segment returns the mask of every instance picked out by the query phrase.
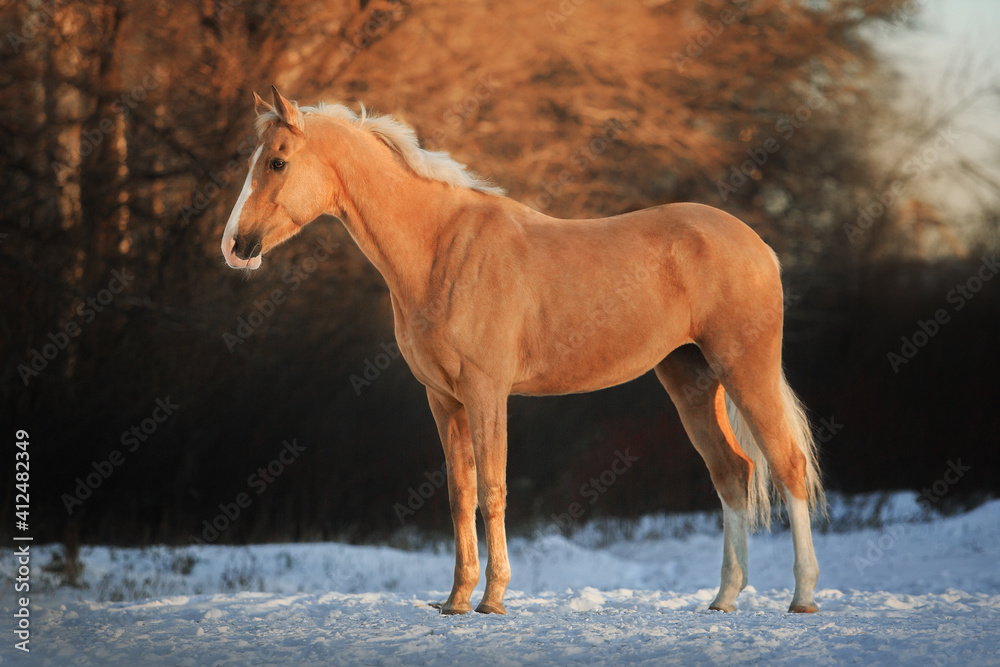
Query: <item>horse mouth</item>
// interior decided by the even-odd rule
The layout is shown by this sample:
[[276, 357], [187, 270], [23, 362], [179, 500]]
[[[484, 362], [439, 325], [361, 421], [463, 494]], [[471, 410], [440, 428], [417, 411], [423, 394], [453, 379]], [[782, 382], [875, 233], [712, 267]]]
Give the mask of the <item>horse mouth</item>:
[[233, 268], [251, 270], [256, 270], [261, 266], [262, 262], [261, 256], [257, 256], [244, 260], [237, 260], [242, 263], [237, 265], [229, 264]]

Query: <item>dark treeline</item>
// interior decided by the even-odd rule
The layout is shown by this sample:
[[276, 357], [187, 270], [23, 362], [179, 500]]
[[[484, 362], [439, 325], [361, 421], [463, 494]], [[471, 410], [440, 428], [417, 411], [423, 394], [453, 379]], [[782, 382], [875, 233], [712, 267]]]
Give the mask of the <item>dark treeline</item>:
[[[318, 220], [248, 277], [224, 267], [218, 244], [254, 145], [251, 93], [275, 83], [292, 99], [360, 101], [414, 124], [428, 148], [444, 149], [506, 186], [513, 197], [556, 216], [600, 216], [672, 201], [694, 200], [722, 207], [745, 219], [778, 251], [786, 268], [786, 365], [790, 379], [813, 411], [828, 485], [846, 491], [932, 487], [956, 461], [969, 468], [939, 499], [942, 507], [998, 491], [1000, 474], [992, 408], [999, 400], [994, 349], [1000, 325], [995, 209], [984, 209], [973, 233], [960, 237], [920, 194], [905, 158], [931, 147], [933, 121], [903, 134], [904, 158], [883, 168], [871, 148], [894, 122], [892, 73], [873, 54], [870, 36], [913, 15], [908, 1], [792, 3], [775, 0], [651, 3], [625, 8], [615, 3], [507, 3], [485, 7], [399, 2], [119, 2], [7, 6], [0, 17], [4, 196], [0, 213], [0, 321], [2, 432], [29, 431], [31, 444], [31, 530], [36, 539], [117, 543], [369, 539], [405, 526], [444, 529], [451, 525], [440, 473], [444, 459], [423, 391], [396, 353], [387, 288], [335, 219]], [[711, 508], [719, 501], [664, 392], [652, 376], [588, 396], [510, 399], [510, 521], [523, 527], [582, 503], [586, 517]], [[0, 479], [0, 518], [5, 535], [14, 522], [14, 479]], [[621, 456], [630, 464], [606, 489], [600, 477]]]

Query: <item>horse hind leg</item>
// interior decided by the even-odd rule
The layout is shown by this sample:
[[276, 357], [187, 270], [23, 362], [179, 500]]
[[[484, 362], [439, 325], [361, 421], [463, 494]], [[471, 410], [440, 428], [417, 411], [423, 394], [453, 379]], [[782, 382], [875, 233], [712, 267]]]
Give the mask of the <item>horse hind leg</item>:
[[750, 492], [755, 463], [741, 450], [727, 416], [727, 401], [722, 387], [699, 349], [690, 345], [678, 349], [657, 365], [655, 372], [676, 406], [684, 427], [696, 449], [704, 460], [723, 506], [724, 534], [723, 559], [719, 592], [709, 609], [733, 612], [737, 595], [746, 587], [748, 579], [748, 559], [747, 546], [752, 500]]
[[789, 611], [801, 613], [814, 612], [818, 609], [813, 597], [819, 569], [813, 546], [810, 522], [810, 509], [823, 507], [825, 502], [819, 476], [815, 445], [804, 409], [787, 382], [780, 367], [780, 334], [773, 344], [743, 348], [749, 351], [741, 357], [740, 366], [729, 368], [722, 376], [722, 382], [751, 435], [747, 449], [759, 451], [762, 456], [758, 470], [763, 474], [768, 467], [771, 477], [786, 504], [791, 528], [795, 560], [793, 569], [796, 585]]

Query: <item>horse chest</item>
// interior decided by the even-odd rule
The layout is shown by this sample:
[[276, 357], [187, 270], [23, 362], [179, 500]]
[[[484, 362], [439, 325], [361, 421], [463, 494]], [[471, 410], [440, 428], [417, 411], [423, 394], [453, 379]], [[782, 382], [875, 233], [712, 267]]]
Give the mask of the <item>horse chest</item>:
[[458, 368], [453, 350], [443, 341], [441, 333], [434, 324], [421, 320], [407, 319], [397, 311], [395, 322], [395, 335], [402, 355], [415, 377], [424, 385], [446, 393], [452, 393]]

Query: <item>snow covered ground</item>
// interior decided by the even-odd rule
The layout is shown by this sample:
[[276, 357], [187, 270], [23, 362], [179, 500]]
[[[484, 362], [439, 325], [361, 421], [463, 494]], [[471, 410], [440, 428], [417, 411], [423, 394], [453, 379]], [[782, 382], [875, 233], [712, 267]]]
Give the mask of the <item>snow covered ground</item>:
[[568, 539], [556, 534], [510, 539], [513, 578], [506, 600], [508, 616], [443, 617], [429, 605], [447, 597], [453, 564], [449, 545], [431, 543], [414, 552], [384, 547], [317, 544], [132, 549], [82, 548], [84, 588], [55, 587], [56, 576], [39, 568], [62, 551], [57, 545], [34, 548], [30, 655], [14, 649], [11, 619], [17, 603], [9, 580], [16, 563], [9, 549], [0, 553], [0, 568], [6, 579], [0, 599], [3, 627], [0, 665], [450, 665], [744, 663], [1000, 665], [1000, 501], [993, 501], [963, 515], [928, 520], [911, 494], [897, 494], [881, 505], [873, 498], [833, 503], [833, 529], [814, 535], [822, 572], [816, 597], [822, 611], [814, 615], [787, 615], [792, 583], [790, 535], [784, 530], [750, 536], [750, 587], [739, 596], [737, 613], [708, 612], [721, 565], [721, 532], [715, 515], [651, 517], [632, 523], [592, 522]]

